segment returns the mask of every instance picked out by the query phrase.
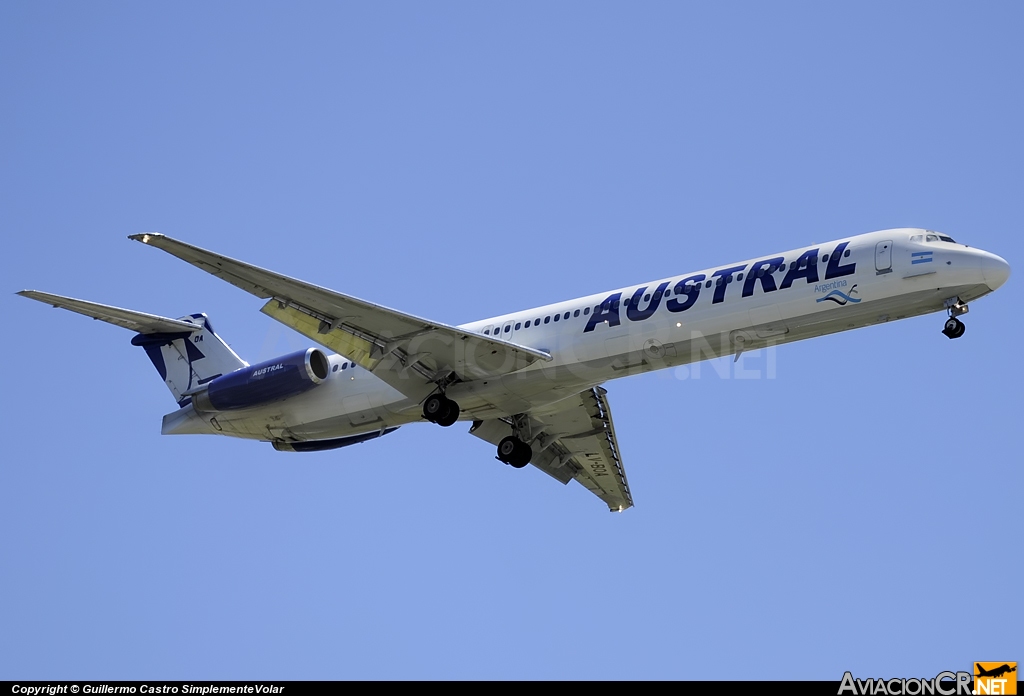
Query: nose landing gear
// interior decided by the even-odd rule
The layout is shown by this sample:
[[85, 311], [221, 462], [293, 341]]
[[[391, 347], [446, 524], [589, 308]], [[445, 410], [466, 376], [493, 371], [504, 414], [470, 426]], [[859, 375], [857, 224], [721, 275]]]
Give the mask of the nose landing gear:
[[956, 317], [968, 312], [969, 308], [967, 304], [963, 302], [957, 297], [946, 300], [946, 306], [949, 316], [944, 325], [942, 333], [951, 339], [959, 338], [963, 335], [966, 329], [965, 324]]
[[945, 323], [942, 333], [951, 339], [960, 338], [964, 333], [966, 328], [964, 323], [955, 318], [949, 318]]

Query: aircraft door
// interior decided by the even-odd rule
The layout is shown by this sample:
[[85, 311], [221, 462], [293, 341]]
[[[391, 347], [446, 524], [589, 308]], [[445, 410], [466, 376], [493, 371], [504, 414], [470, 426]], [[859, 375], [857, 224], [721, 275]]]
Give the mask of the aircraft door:
[[879, 275], [892, 272], [892, 239], [877, 243], [876, 248], [875, 258], [876, 274]]

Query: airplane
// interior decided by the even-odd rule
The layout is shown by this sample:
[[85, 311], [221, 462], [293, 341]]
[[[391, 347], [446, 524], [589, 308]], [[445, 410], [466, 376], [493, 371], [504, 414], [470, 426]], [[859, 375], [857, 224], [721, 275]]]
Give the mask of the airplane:
[[17, 294], [132, 330], [132, 344], [144, 349], [179, 406], [163, 417], [162, 434], [214, 434], [265, 441], [282, 452], [317, 452], [357, 444], [389, 434], [404, 425], [425, 420], [444, 427], [469, 420], [471, 434], [496, 446], [496, 459], [517, 469], [531, 464], [563, 484], [576, 480], [616, 512], [634, 506], [604, 384], [617, 378], [753, 350], [933, 312], [947, 313], [942, 333], [951, 339], [963, 336], [968, 303], [996, 290], [1007, 281], [1011, 268], [1000, 256], [955, 242], [950, 236], [923, 229], [899, 228], [853, 236], [455, 326], [412, 315], [264, 269], [155, 233], [131, 234], [130, 239], [161, 249], [266, 301], [261, 311], [319, 345], [254, 365], [247, 364], [221, 339], [204, 313], [169, 318], [31, 290]]
[[1016, 671], [1016, 663], [1012, 667], [1008, 664], [1005, 663], [998, 667], [988, 670], [981, 667], [979, 663], [976, 663], [976, 677], [989, 677], [998, 678], [1008, 673]]

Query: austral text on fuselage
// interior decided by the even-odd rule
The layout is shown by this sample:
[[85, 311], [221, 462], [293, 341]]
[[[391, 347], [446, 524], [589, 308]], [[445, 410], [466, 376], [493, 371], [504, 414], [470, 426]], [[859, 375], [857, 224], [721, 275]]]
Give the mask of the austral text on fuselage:
[[[702, 288], [715, 288], [711, 304], [722, 303], [735, 274], [747, 272], [743, 282], [742, 297], [752, 296], [759, 281], [763, 293], [769, 293], [790, 288], [794, 282], [802, 278], [809, 284], [819, 283], [818, 259], [820, 247], [805, 252], [788, 265], [783, 255], [761, 260], [750, 264], [748, 273], [746, 264], [723, 268], [712, 273], [710, 280], [705, 273], [694, 274], [678, 281], [672, 289], [674, 296], [667, 299], [664, 305], [668, 311], [677, 313], [688, 310], [696, 303]], [[657, 311], [670, 283], [662, 281], [651, 295], [646, 307], [640, 308], [641, 302], [648, 292], [649, 286], [638, 287], [625, 303], [626, 317], [633, 322], [646, 320]], [[583, 333], [591, 332], [598, 324], [607, 322], [609, 326], [620, 326], [621, 291], [610, 295], [597, 307], [584, 328]], [[849, 241], [838, 243], [829, 256], [824, 277], [826, 281], [855, 273], [856, 262], [842, 263]], [[787, 271], [780, 284], [776, 287], [775, 272]]]

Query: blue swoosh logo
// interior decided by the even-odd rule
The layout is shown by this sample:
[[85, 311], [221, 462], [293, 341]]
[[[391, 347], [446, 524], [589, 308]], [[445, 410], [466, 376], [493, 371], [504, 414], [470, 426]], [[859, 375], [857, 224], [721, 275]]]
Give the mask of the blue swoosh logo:
[[[830, 300], [841, 306], [843, 306], [849, 303], [859, 303], [861, 299], [852, 297], [838, 290], [833, 290], [825, 296], [817, 299], [816, 302], [819, 303], [826, 300]], [[851, 294], [856, 286], [856, 285], [851, 290]]]

